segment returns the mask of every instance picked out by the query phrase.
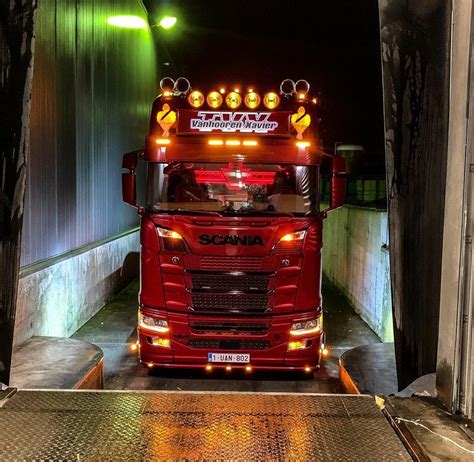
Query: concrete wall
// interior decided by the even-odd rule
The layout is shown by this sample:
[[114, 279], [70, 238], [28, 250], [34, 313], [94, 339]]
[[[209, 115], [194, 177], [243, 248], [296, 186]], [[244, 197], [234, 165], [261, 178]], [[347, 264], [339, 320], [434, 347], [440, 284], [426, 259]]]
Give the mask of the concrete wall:
[[355, 309], [374, 331], [384, 341], [393, 341], [392, 311], [388, 251], [383, 246], [388, 244], [387, 221], [387, 211], [347, 205], [342, 208], [330, 213], [324, 224], [323, 245], [323, 272], [326, 278], [344, 294]]
[[[35, 266], [24, 268], [20, 281], [15, 328], [15, 346], [34, 335], [66, 337], [70, 336], [99, 310], [115, 291], [127, 282], [127, 273], [133, 277], [133, 268], [138, 267], [136, 254], [139, 250], [139, 234], [136, 230], [92, 248], [80, 249], [58, 260], [47, 261]], [[127, 261], [132, 268], [130, 272]]]

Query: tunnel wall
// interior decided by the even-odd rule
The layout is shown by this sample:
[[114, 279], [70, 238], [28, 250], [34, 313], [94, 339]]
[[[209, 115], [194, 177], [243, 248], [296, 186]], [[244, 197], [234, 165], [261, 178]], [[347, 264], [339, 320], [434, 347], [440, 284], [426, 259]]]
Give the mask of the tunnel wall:
[[[109, 283], [122, 262], [117, 261], [133, 250], [138, 251], [137, 239], [122, 239], [121, 234], [137, 226], [138, 220], [135, 210], [123, 204], [121, 198], [121, 158], [123, 153], [142, 147], [147, 129], [150, 108], [157, 89], [156, 57], [150, 29], [127, 29], [108, 25], [107, 18], [118, 15], [135, 15], [147, 19], [140, 0], [79, 0], [73, 1], [41, 0], [38, 6], [31, 111], [31, 152], [28, 172], [21, 262], [24, 274], [31, 274], [21, 279], [17, 315], [20, 324], [29, 317], [26, 304], [35, 302], [29, 296], [36, 290], [39, 296], [36, 309], [49, 314], [54, 304], [61, 313], [69, 303], [64, 300], [65, 292], [76, 286], [83, 288], [90, 303], [80, 315], [71, 307], [68, 325], [75, 325], [73, 318], [84, 320], [114, 291], [114, 285]], [[115, 249], [112, 253], [96, 250], [103, 260], [82, 257], [67, 265], [64, 261], [74, 250], [85, 256], [90, 253], [88, 246], [115, 239]], [[42, 323], [56, 322], [40, 315], [37, 329], [26, 329], [31, 335], [43, 331]], [[53, 273], [56, 280], [52, 285], [47, 282]], [[47, 269], [60, 260], [60, 267]], [[87, 284], [81, 278], [88, 273]], [[68, 297], [75, 299], [76, 295], [71, 292]], [[39, 293], [43, 289], [52, 293]], [[39, 272], [35, 277], [31, 271]], [[33, 290], [32, 284], [39, 286]]]
[[378, 209], [347, 205], [328, 214], [328, 218], [324, 221], [323, 246], [323, 273], [326, 278], [343, 293], [357, 312], [383, 341], [393, 341], [392, 310], [390, 284], [389, 259], [387, 248], [388, 241], [387, 220], [387, 211]]

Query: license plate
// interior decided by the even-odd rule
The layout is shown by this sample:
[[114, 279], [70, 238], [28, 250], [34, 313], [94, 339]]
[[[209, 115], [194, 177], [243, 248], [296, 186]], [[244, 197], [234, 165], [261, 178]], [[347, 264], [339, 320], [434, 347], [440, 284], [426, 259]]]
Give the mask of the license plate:
[[208, 361], [215, 363], [215, 362], [220, 363], [250, 363], [250, 354], [232, 353], [208, 353]]

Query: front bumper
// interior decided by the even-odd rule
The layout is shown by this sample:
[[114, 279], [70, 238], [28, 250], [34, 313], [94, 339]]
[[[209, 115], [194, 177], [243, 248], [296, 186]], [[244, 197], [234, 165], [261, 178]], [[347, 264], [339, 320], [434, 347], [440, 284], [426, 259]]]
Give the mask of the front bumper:
[[[219, 335], [197, 334], [192, 331], [192, 322], [187, 314], [170, 313], [168, 317], [170, 326], [170, 348], [152, 345], [153, 338], [163, 336], [149, 331], [143, 328], [138, 328], [139, 350], [140, 362], [149, 367], [186, 368], [204, 368], [209, 365], [208, 358], [208, 353], [250, 353], [250, 360], [249, 364], [242, 363], [212, 363], [212, 369], [225, 368], [230, 365], [233, 369], [244, 369], [248, 365], [254, 370], [299, 370], [304, 371], [313, 370], [319, 365], [324, 333], [319, 333], [297, 338], [289, 337], [289, 332], [294, 316], [290, 315], [268, 317], [271, 326], [264, 335]], [[309, 347], [288, 352], [288, 340], [306, 340]], [[239, 345], [238, 349], [221, 347], [229, 343]], [[258, 349], [249, 348], [245, 345], [259, 345]], [[251, 321], [239, 318], [242, 323]]]

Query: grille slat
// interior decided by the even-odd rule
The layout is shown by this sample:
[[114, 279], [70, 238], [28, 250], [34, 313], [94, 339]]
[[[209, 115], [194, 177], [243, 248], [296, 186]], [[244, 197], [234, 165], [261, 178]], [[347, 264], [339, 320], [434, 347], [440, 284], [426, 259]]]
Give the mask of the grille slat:
[[192, 275], [192, 284], [194, 289], [205, 289], [219, 291], [253, 291], [251, 290], [260, 291], [267, 290], [269, 285], [269, 276], [265, 275], [240, 275], [236, 276], [230, 275], [200, 275]]
[[259, 271], [261, 268], [262, 262], [260, 258], [256, 257], [233, 257], [211, 256], [201, 256], [201, 268], [205, 270], [237, 271]]
[[261, 350], [270, 348], [271, 345], [269, 341], [263, 340], [225, 340], [203, 339], [192, 339], [187, 343], [188, 347], [193, 348], [203, 349], [224, 350]]
[[193, 333], [200, 334], [209, 334], [232, 335], [263, 335], [267, 333], [269, 329], [269, 324], [253, 323], [225, 322], [194, 322], [190, 325]]
[[263, 312], [267, 311], [269, 298], [267, 295], [259, 294], [260, 295], [237, 294], [221, 294], [197, 293], [192, 295], [192, 308], [196, 311], [215, 311], [238, 312]]

